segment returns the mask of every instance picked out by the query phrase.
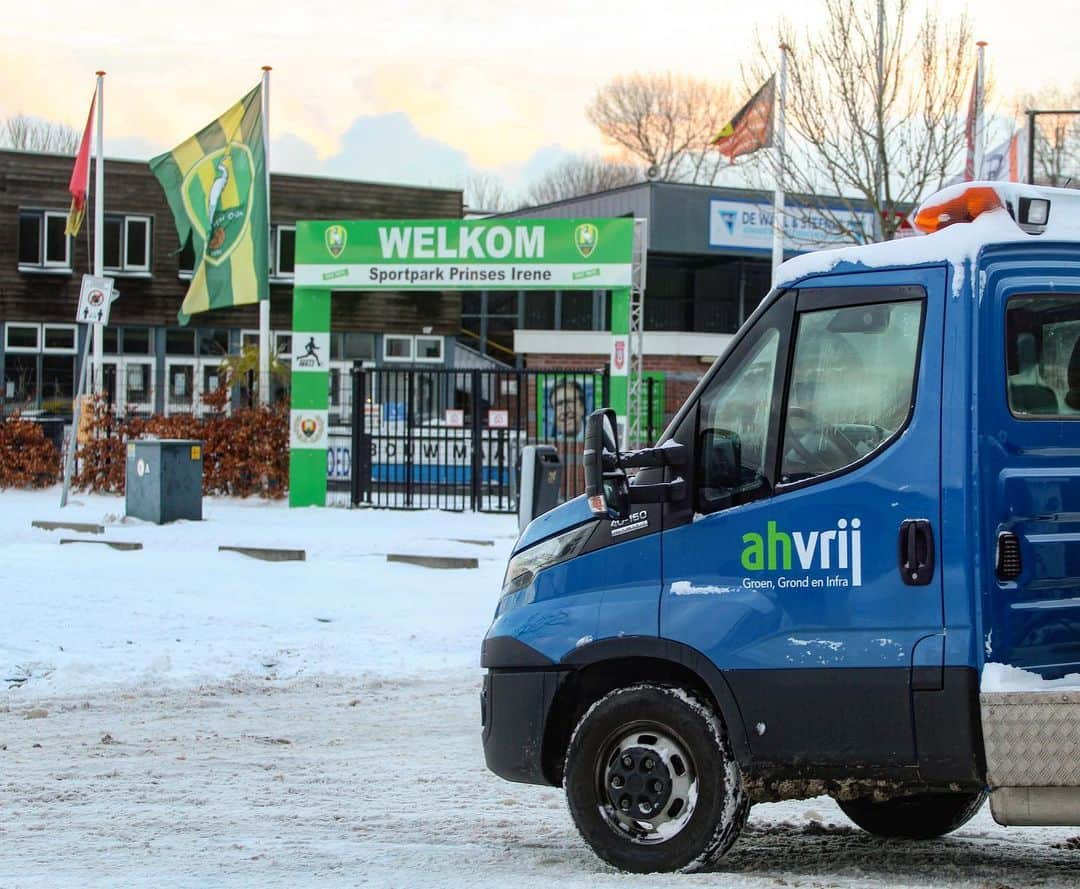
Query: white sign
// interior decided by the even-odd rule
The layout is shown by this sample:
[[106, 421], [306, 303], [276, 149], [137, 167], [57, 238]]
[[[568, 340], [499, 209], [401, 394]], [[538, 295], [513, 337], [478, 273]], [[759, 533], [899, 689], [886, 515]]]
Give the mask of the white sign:
[[312, 410], [291, 410], [290, 415], [290, 447], [296, 449], [323, 449], [327, 447], [328, 410]]
[[318, 333], [296, 331], [293, 335], [292, 366], [292, 372], [328, 371], [330, 346], [330, 336], [328, 332]]
[[458, 409], [446, 409], [445, 412], [444, 422], [447, 427], [460, 428], [464, 426], [464, 410]]
[[[788, 205], [783, 216], [785, 251], [805, 252], [830, 247], [850, 245], [852, 239], [837, 228], [836, 220], [856, 231], [873, 232], [874, 214], [869, 211], [853, 212], [838, 208], [825, 213], [818, 209]], [[767, 252], [772, 250], [774, 212], [772, 205], [728, 200], [711, 200], [709, 212], [709, 246], [714, 247], [732, 247], [754, 249]]]
[[631, 286], [630, 264], [617, 263], [568, 263], [526, 264], [465, 263], [440, 265], [422, 264], [317, 264], [297, 266], [294, 284], [300, 287], [326, 287], [331, 282], [341, 282], [339, 286], [360, 289], [364, 287], [426, 290], [455, 289], [455, 285], [474, 287], [489, 285], [494, 289], [504, 286], [513, 289], [550, 289], [575, 288], [611, 289]]
[[114, 292], [114, 282], [113, 278], [83, 275], [76, 315], [76, 321], [80, 323], [107, 325], [111, 303], [115, 297]]
[[504, 409], [493, 409], [488, 411], [488, 426], [492, 429], [505, 429], [509, 428], [509, 411]]
[[617, 335], [612, 337], [612, 344], [610, 358], [610, 370], [611, 376], [620, 377], [628, 376], [629, 372], [628, 361], [628, 336], [624, 335]]

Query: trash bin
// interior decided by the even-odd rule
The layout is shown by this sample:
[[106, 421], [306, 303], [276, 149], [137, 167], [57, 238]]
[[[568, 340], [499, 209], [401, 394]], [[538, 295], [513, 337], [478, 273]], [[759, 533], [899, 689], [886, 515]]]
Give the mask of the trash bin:
[[562, 462], [556, 447], [549, 445], [528, 445], [521, 449], [521, 478], [518, 508], [519, 528], [523, 529], [533, 519], [551, 509], [558, 504], [562, 481]]
[[50, 440], [56, 448], [58, 453], [62, 453], [64, 444], [65, 432], [65, 426], [70, 425], [71, 421], [62, 417], [54, 416], [38, 416], [31, 419], [40, 426], [46, 439]]
[[183, 519], [202, 520], [202, 442], [195, 440], [149, 440], [130, 441], [127, 446], [125, 479], [126, 515], [161, 524]]

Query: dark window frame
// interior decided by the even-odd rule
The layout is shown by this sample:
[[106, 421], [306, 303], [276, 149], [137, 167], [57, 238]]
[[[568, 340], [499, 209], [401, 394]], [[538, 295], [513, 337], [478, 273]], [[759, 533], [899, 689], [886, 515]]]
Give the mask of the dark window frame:
[[1019, 300], [1030, 300], [1042, 297], [1050, 299], [1071, 301], [1080, 304], [1080, 294], [1067, 292], [1056, 293], [1018, 292], [1009, 295], [1004, 304], [1004, 322], [1002, 326], [1004, 340], [1003, 365], [1004, 377], [1004, 393], [1007, 410], [1014, 420], [1025, 423], [1034, 422], [1072, 422], [1080, 420], [1080, 411], [1076, 414], [1046, 414], [1018, 413], [1014, 410], [1009, 385], [1009, 356], [1010, 342], [1009, 309], [1012, 302]]
[[921, 302], [919, 331], [913, 366], [913, 376], [908, 411], [903, 423], [890, 435], [871, 451], [854, 461], [827, 473], [786, 483], [781, 481], [781, 466], [784, 449], [780, 437], [783, 429], [778, 427], [774, 470], [777, 481], [775, 493], [779, 495], [835, 479], [861, 468], [888, 451], [910, 426], [918, 403], [918, 384], [922, 363], [928, 311], [928, 301], [926, 287], [917, 285], [875, 285], [846, 287], [808, 288], [799, 291], [797, 307], [792, 323], [785, 379], [781, 419], [787, 418], [798, 331], [798, 322], [802, 315], [825, 310], [891, 303]]

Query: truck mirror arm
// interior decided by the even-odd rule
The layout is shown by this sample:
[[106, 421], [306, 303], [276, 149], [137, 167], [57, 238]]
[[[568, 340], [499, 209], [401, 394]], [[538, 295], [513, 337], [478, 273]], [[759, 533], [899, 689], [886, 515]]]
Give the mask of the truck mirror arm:
[[628, 490], [630, 503], [679, 502], [686, 497], [686, 483], [680, 476], [668, 482], [644, 485], [630, 485]]
[[[672, 442], [659, 447], [647, 448], [634, 451], [620, 453], [617, 458], [620, 465], [625, 468], [648, 468], [686, 465], [688, 458], [688, 451], [684, 445]], [[609, 457], [606, 451], [604, 457]]]

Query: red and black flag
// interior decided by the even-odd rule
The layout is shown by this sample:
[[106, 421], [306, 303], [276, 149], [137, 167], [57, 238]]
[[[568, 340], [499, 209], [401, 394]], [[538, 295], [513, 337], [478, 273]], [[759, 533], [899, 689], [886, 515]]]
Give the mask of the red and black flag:
[[769, 79], [720, 131], [710, 144], [715, 147], [732, 161], [739, 157], [773, 145], [773, 128], [775, 97], [775, 75]]

